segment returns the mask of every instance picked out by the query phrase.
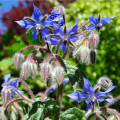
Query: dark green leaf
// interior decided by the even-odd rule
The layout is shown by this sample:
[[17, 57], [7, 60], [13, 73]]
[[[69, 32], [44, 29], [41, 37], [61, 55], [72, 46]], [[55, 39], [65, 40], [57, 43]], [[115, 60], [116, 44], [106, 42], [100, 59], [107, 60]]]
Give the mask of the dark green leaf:
[[31, 31], [30, 30], [27, 34], [27, 38], [29, 43], [29, 45], [40, 45], [40, 44], [42, 40], [38, 40], [40, 39], [38, 38], [33, 41], [32, 42], [32, 38], [33, 36]]
[[59, 106], [58, 107], [55, 103], [54, 105], [55, 101], [55, 100], [52, 99], [44, 102], [38, 101], [34, 103], [33, 104], [28, 116], [29, 116], [28, 120], [43, 120], [47, 117], [54, 116], [59, 110], [60, 109]]
[[71, 72], [71, 73], [67, 75], [69, 79], [69, 80], [71, 83], [74, 89], [79, 89], [81, 86], [81, 89], [83, 84], [82, 77], [85, 76], [84, 72], [82, 71], [78, 68], [79, 69], [77, 69], [73, 72]]

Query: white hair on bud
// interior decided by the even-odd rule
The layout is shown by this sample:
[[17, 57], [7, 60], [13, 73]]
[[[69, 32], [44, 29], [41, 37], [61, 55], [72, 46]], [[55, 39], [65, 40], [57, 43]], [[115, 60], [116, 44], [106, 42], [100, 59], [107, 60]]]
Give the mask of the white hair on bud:
[[6, 104], [9, 99], [10, 101], [10, 96], [11, 98], [10, 94], [10, 90], [6, 89], [6, 87], [4, 86], [1, 93], [2, 94], [2, 98], [3, 104]]
[[32, 64], [33, 63], [26, 61], [22, 64], [21, 74], [20, 72], [20, 77], [26, 80], [27, 79], [31, 76], [31, 70], [32, 66], [31, 68]]
[[98, 85], [100, 85], [103, 89], [107, 90], [109, 87], [113, 85], [112, 81], [107, 77], [100, 77], [98, 80]]
[[57, 85], [61, 85], [63, 83], [64, 77], [64, 69], [61, 67], [56, 67], [55, 72], [55, 76], [56, 82], [59, 84]]
[[80, 54], [81, 62], [87, 64], [87, 65], [90, 64], [90, 51], [88, 47], [83, 46], [80, 51]]
[[37, 66], [34, 62], [31, 66], [31, 76], [34, 80], [37, 74], [37, 69], [38, 71]]
[[55, 6], [54, 9], [55, 10], [57, 10], [61, 15], [65, 14], [65, 8], [61, 5], [57, 5], [59, 6]]
[[19, 53], [15, 53], [14, 58], [14, 65], [16, 69], [18, 69], [24, 60], [24, 55], [22, 53], [18, 52]]
[[96, 34], [90, 34], [89, 39], [88, 37], [89, 43], [89, 45], [91, 49], [96, 49], [99, 42], [99, 36]]
[[90, 64], [90, 49], [89, 48], [84, 46], [80, 46], [79, 48], [75, 48], [75, 50], [73, 52], [73, 57], [79, 59], [81, 62], [86, 64], [86, 65]]
[[47, 82], [47, 78], [49, 77], [50, 67], [51, 66], [47, 63], [42, 63], [40, 66], [41, 73], [42, 79], [44, 82]]

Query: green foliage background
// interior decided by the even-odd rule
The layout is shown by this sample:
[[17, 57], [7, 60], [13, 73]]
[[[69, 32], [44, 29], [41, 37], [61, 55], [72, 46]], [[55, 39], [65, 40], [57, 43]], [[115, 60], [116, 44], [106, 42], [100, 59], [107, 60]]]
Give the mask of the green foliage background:
[[[67, 24], [70, 28], [74, 23], [77, 16], [78, 18], [78, 26], [82, 25], [83, 23], [89, 19], [89, 16], [93, 16], [97, 17], [100, 12], [103, 18], [108, 17], [115, 15], [116, 17], [111, 24], [107, 24], [103, 26], [101, 32], [99, 33], [100, 39], [99, 44], [97, 50], [97, 61], [95, 65], [89, 65], [87, 66], [79, 63], [79, 68], [84, 71], [85, 74], [88, 80], [90, 80], [91, 84], [94, 85], [96, 84], [98, 79], [102, 76], [106, 76], [112, 79], [113, 83], [116, 87], [114, 91], [110, 93], [112, 93], [113, 97], [119, 96], [120, 94], [120, 72], [119, 68], [120, 64], [120, 16], [120, 1], [118, 0], [77, 0], [77, 1], [70, 4], [66, 7]], [[15, 70], [13, 64], [13, 54], [21, 49], [27, 45], [24, 45], [23, 39], [26, 35], [16, 36], [13, 31], [8, 31], [6, 32], [5, 32], [2, 38], [3, 43], [4, 41], [4, 45], [0, 45], [0, 59], [1, 57], [0, 64], [0, 83], [4, 82], [3, 81], [3, 76], [9, 72], [13, 73], [12, 74], [12, 77], [18, 77], [20, 69], [19, 70]], [[64, 95], [63, 102], [63, 108], [66, 109], [70, 107], [77, 106], [81, 108], [81, 107], [86, 108], [85, 103], [79, 104], [75, 102], [66, 96], [66, 94], [69, 94], [73, 92], [72, 85], [69, 83], [64, 86], [64, 92], [63, 97]], [[39, 92], [40, 91], [44, 91], [46, 86], [41, 80], [39, 72], [38, 75], [36, 79], [34, 80], [30, 79], [26, 81], [34, 92], [35, 94]], [[2, 59], [2, 58], [4, 54], [3, 50], [6, 49], [8, 56], [9, 54], [9, 58], [6, 58]], [[120, 111], [120, 102], [117, 102], [117, 103], [112, 106]], [[72, 65], [76, 65], [73, 58], [72, 60], [66, 59], [70, 61]], [[11, 38], [14, 38], [15, 42], [14, 43], [10, 42]], [[25, 90], [24, 86], [20, 85], [20, 89], [22, 90], [24, 89]], [[28, 35], [29, 41], [31, 41], [31, 35]], [[55, 97], [55, 92], [50, 95], [50, 96]], [[25, 54], [26, 54], [30, 51], [26, 51]], [[36, 41], [38, 40], [35, 40], [36, 44], [38, 44]]]

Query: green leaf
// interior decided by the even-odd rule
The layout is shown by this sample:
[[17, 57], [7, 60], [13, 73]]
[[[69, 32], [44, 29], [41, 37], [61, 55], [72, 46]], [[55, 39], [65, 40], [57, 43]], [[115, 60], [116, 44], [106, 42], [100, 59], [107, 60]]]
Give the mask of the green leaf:
[[34, 103], [33, 104], [28, 116], [30, 117], [26, 120], [43, 120], [47, 117], [50, 117], [55, 115], [59, 110], [60, 109], [59, 106], [58, 107], [55, 103], [54, 105], [52, 104], [56, 102], [55, 101], [55, 100], [52, 99], [44, 102], [38, 101]]
[[73, 108], [71, 108], [67, 110], [60, 116], [60, 120], [86, 120], [86, 118], [84, 116], [84, 112], [81, 110], [75, 107]]
[[74, 89], [75, 91], [75, 89], [79, 89], [81, 86], [81, 89], [83, 84], [82, 77], [86, 75], [83, 73], [85, 72], [81, 71], [79, 68], [74, 71], [76, 72], [71, 72], [71, 73], [67, 75], [69, 79], [69, 80], [71, 83]]
[[30, 30], [27, 34], [27, 38], [29, 43], [29, 45], [41, 45], [41, 41], [43, 41], [38, 39], [40, 38], [38, 38], [33, 41], [32, 42], [32, 38], [33, 36], [31, 31]]
[[64, 60], [65, 65], [67, 69], [67, 74], [72, 74], [70, 73], [75, 74], [75, 72], [77, 68], [77, 67], [72, 65], [69, 61]]
[[72, 85], [74, 89], [75, 90], [76, 89], [80, 89], [78, 88], [83, 87], [82, 84], [83, 86], [82, 82], [83, 84], [82, 77], [86, 75], [85, 74], [82, 70], [81, 71], [78, 65], [78, 67], [74, 66], [68, 61], [66, 61], [64, 60], [65, 65], [67, 69], [67, 75], [69, 79], [69, 80]]

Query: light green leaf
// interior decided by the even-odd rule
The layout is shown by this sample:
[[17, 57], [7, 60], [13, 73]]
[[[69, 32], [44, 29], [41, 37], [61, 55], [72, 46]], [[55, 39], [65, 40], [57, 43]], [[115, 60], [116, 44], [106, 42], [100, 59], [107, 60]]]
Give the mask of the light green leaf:
[[86, 120], [86, 118], [84, 116], [84, 112], [81, 110], [75, 107], [73, 108], [71, 108], [67, 110], [60, 116], [60, 120]]

